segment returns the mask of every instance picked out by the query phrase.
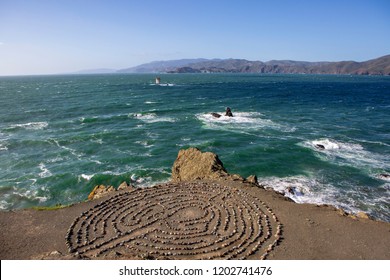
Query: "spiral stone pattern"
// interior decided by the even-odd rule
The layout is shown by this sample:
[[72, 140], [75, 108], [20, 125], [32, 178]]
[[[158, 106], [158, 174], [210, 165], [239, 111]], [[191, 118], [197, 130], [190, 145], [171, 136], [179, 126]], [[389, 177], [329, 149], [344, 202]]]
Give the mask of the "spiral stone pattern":
[[99, 259], [111, 258], [113, 254], [131, 258], [172, 259], [247, 259], [256, 254], [256, 258], [265, 259], [278, 243], [281, 238], [282, 226], [277, 217], [267, 205], [256, 197], [250, 195], [242, 189], [223, 185], [219, 183], [191, 182], [189, 183], [169, 183], [147, 188], [141, 188], [126, 192], [122, 192], [101, 202], [94, 207], [84, 212], [74, 220], [66, 235], [66, 243], [70, 253], [86, 258]]

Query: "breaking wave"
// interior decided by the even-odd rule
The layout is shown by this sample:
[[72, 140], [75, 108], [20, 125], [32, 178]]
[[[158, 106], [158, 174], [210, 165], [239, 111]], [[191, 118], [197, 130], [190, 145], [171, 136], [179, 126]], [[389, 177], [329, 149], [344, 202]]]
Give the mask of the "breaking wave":
[[12, 187], [0, 187], [0, 198], [1, 196], [0, 205], [0, 209], [4, 210], [22, 207], [26, 205], [34, 205], [46, 202], [50, 198], [42, 194], [42, 192], [46, 193], [48, 191], [44, 189], [29, 188], [10, 186]]
[[[386, 221], [390, 221], [390, 216], [388, 213], [388, 205], [390, 205], [390, 184], [386, 183], [377, 188], [376, 195], [368, 191], [366, 187], [360, 186], [356, 186], [350, 188], [342, 189], [336, 187], [331, 184], [322, 182], [315, 178], [310, 178], [303, 176], [293, 176], [284, 178], [272, 177], [259, 179], [259, 182], [263, 187], [271, 189], [283, 194], [297, 203], [307, 203], [319, 205], [331, 205], [337, 208], [341, 208], [350, 213], [356, 213], [361, 211], [369, 213], [373, 217]], [[383, 195], [378, 195], [379, 192]]]
[[256, 112], [237, 112], [233, 113], [235, 117], [229, 117], [224, 115], [224, 112], [216, 112], [222, 117], [216, 118], [210, 113], [196, 114], [196, 118], [204, 124], [206, 128], [219, 130], [240, 129], [253, 130], [270, 129], [282, 131], [287, 132], [291, 132], [295, 130], [295, 128], [293, 128], [273, 122], [272, 120], [263, 118], [263, 114]]
[[176, 122], [176, 119], [171, 117], [164, 117], [166, 116], [161, 117], [154, 113], [137, 113], [130, 115], [134, 118], [142, 121], [148, 123], [166, 122], [170, 122], [172, 123]]
[[18, 128], [30, 130], [40, 130], [45, 128], [48, 127], [48, 122], [28, 122], [30, 123], [16, 124], [12, 125], [8, 128], [11, 129], [18, 129]]
[[330, 161], [336, 164], [343, 165], [347, 165], [360, 168], [372, 168], [386, 170], [390, 169], [390, 162], [388, 157], [384, 155], [373, 153], [364, 149], [360, 144], [354, 143], [347, 143], [325, 138], [325, 139], [314, 140], [304, 142], [299, 144], [316, 151], [316, 155], [321, 159], [326, 161]]

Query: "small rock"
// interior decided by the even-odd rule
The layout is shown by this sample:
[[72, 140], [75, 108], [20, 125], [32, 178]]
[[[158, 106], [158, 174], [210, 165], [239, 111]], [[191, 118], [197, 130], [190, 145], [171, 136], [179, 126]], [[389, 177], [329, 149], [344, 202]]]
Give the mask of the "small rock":
[[361, 211], [357, 213], [356, 212], [356, 217], [363, 219], [370, 219], [370, 216], [366, 213], [362, 211]]
[[321, 150], [325, 150], [325, 146], [321, 144], [317, 144], [315, 145], [316, 147], [317, 148]]
[[387, 180], [385, 181], [390, 180], [390, 174], [386, 173], [382, 173], [377, 176], [379, 179], [385, 180]]
[[258, 185], [258, 180], [256, 175], [250, 175], [250, 176], [246, 178], [246, 181], [253, 184]]
[[95, 186], [91, 193], [88, 196], [88, 200], [92, 200], [97, 199], [109, 194], [110, 193], [115, 191], [115, 188], [111, 186], [107, 187], [103, 185], [99, 185]]
[[337, 210], [338, 214], [342, 216], [348, 216], [348, 215], [344, 210], [340, 208], [340, 209]]
[[294, 188], [290, 186], [286, 188], [286, 192], [290, 193], [291, 194], [295, 195]]
[[117, 189], [118, 191], [121, 190], [130, 189], [134, 188], [134, 186], [129, 184], [125, 181], [123, 182], [119, 185]]

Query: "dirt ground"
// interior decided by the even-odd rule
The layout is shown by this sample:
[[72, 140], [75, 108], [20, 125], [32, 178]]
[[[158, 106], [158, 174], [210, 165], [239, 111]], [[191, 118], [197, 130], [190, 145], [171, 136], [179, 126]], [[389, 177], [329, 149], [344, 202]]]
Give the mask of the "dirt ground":
[[[265, 207], [270, 219], [274, 218], [275, 222], [271, 221], [270, 230], [273, 236], [277, 231], [276, 226], [280, 224], [282, 228], [278, 238], [267, 252], [266, 259], [277, 260], [350, 259], [354, 260], [363, 259], [390, 259], [390, 224], [344, 214], [333, 207], [294, 203], [276, 192], [240, 182], [230, 181], [222, 181], [216, 183], [227, 187], [233, 193], [240, 190], [251, 199], [262, 202], [259, 207]], [[80, 258], [79, 254], [68, 254], [69, 246], [66, 242], [66, 238], [69, 234], [69, 229], [77, 217], [89, 211], [94, 207], [109, 207], [113, 200], [109, 196], [97, 200], [79, 203], [62, 209], [40, 211], [31, 209], [0, 212], [0, 259], [4, 260], [19, 259], [75, 259]], [[127, 256], [116, 252], [116, 254], [103, 255], [103, 258], [143, 258], [136, 254]], [[189, 218], [198, 216], [193, 205], [182, 216]], [[250, 258], [261, 259], [262, 252], [255, 252]], [[244, 228], [247, 223], [238, 221], [237, 224]], [[210, 184], [210, 182], [197, 181], [196, 184]], [[227, 220], [227, 214], [221, 214], [222, 219]], [[248, 230], [242, 235], [249, 239]], [[126, 193], [126, 191], [116, 192], [111, 197], [120, 193]], [[107, 205], [100, 204], [111, 199]], [[251, 215], [250, 211], [244, 209], [246, 214]], [[155, 231], [160, 230], [157, 223]], [[260, 226], [254, 225], [254, 231]], [[153, 209], [148, 211], [153, 213]], [[108, 229], [112, 225], [108, 224]], [[230, 225], [226, 224], [226, 229]], [[250, 199], [245, 196], [246, 200]]]

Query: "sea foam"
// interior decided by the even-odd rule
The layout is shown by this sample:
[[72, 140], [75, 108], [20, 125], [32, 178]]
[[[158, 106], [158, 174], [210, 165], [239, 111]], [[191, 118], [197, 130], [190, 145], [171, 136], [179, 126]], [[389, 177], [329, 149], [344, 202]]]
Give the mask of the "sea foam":
[[313, 140], [304, 142], [299, 144], [300, 145], [311, 149], [315, 151], [317, 156], [321, 159], [326, 161], [330, 161], [336, 164], [343, 165], [347, 165], [360, 168], [390, 169], [390, 163], [389, 158], [385, 155], [375, 153], [365, 150], [363, 146], [357, 143], [351, 143], [343, 142], [332, 139], [325, 138], [323, 139]]
[[264, 118], [262, 113], [254, 112], [233, 112], [233, 117], [224, 116], [225, 112], [216, 112], [222, 116], [217, 118], [210, 113], [206, 113], [196, 114], [196, 118], [204, 124], [206, 128], [210, 129], [221, 130], [229, 130], [234, 129], [255, 131], [254, 130], [270, 129], [288, 132], [294, 131], [294, 128], [292, 128], [276, 123], [269, 119]]
[[173, 123], [177, 121], [176, 120], [175, 118], [163, 116], [163, 117], [156, 115], [158, 114], [152, 113], [136, 113], [132, 115], [133, 117], [134, 118], [142, 121], [148, 123], [165, 122], [169, 122]]
[[48, 122], [28, 122], [30, 123], [16, 124], [12, 125], [9, 127], [10, 129], [21, 128], [31, 130], [38, 130], [43, 129], [47, 127], [48, 127]]
[[[303, 176], [292, 176], [283, 178], [271, 177], [260, 179], [259, 183], [266, 188], [272, 189], [280, 193], [298, 203], [306, 203], [320, 205], [332, 205], [337, 208], [341, 208], [350, 213], [356, 213], [362, 211], [366, 212], [367, 210], [364, 205], [369, 205], [373, 206], [378, 202], [376, 198], [365, 195], [363, 195], [363, 192], [358, 192], [353, 188], [346, 190], [340, 190], [331, 184], [322, 182], [315, 178], [311, 178]], [[380, 211], [379, 214], [375, 212], [374, 216], [381, 216]], [[389, 198], [383, 198], [387, 203], [389, 202]]]
[[42, 171], [39, 173], [39, 177], [44, 178], [46, 178], [52, 176], [52, 174], [47, 167], [46, 167], [44, 163], [40, 163], [39, 165], [39, 169]]

